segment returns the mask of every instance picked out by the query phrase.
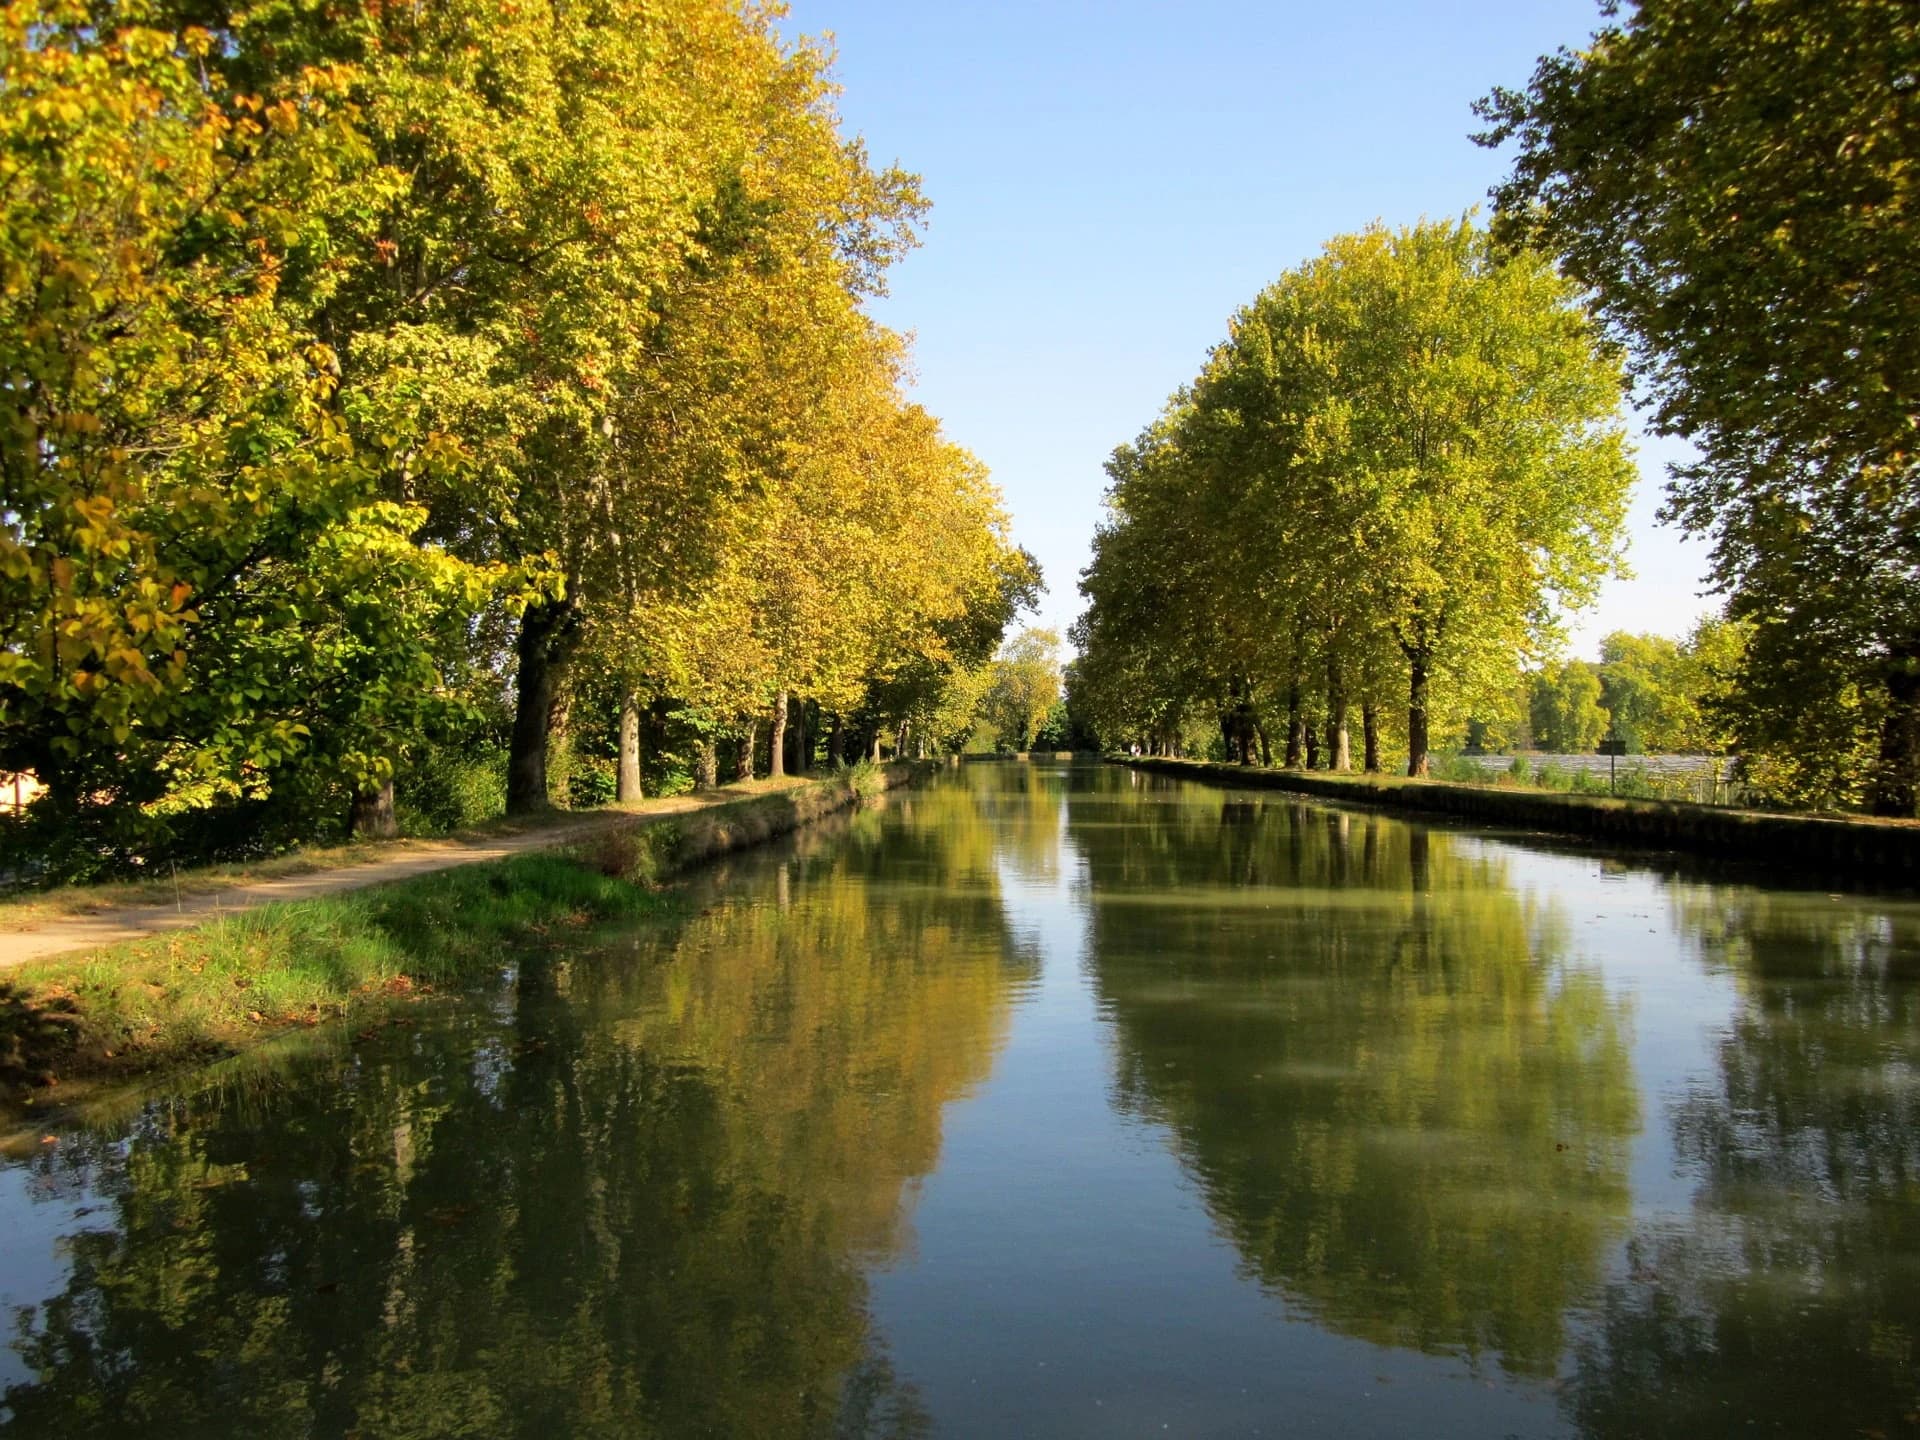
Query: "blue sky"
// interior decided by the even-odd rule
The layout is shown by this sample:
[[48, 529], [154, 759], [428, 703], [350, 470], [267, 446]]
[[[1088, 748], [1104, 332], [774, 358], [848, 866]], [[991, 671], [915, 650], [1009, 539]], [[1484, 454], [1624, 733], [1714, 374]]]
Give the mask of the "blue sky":
[[[836, 39], [845, 128], [865, 137], [874, 158], [920, 172], [934, 206], [925, 245], [896, 270], [879, 318], [916, 336], [917, 399], [990, 466], [1014, 514], [1016, 534], [1043, 562], [1050, 588], [1040, 621], [1063, 629], [1080, 610], [1076, 582], [1100, 508], [1104, 457], [1149, 422], [1171, 391], [1194, 374], [1235, 308], [1340, 231], [1456, 214], [1479, 203], [1505, 170], [1501, 156], [1471, 144], [1471, 101], [1496, 84], [1521, 85], [1541, 52], [1583, 42], [1597, 24], [1596, 0], [1348, 0], [1347, 4], [1046, 0], [941, 4], [912, 0], [793, 0], [788, 29]], [[1573, 630], [1572, 653], [1589, 655], [1613, 628], [1681, 633], [1712, 603], [1698, 596], [1704, 549], [1653, 523], [1668, 446], [1646, 443], [1631, 524], [1633, 580], [1613, 581]]]

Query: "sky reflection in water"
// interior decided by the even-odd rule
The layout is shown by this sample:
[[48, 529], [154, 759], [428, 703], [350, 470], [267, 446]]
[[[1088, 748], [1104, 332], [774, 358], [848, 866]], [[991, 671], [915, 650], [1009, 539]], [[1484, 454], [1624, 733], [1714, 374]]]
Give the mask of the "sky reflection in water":
[[1909, 902], [1704, 881], [1483, 836], [1105, 769], [983, 765], [702, 877], [678, 925], [519, 958], [496, 987], [379, 1030], [233, 1066], [0, 1169], [1, 1433], [8, 1435], [1251, 1435], [1647, 1435], [1920, 1433], [1920, 908]]

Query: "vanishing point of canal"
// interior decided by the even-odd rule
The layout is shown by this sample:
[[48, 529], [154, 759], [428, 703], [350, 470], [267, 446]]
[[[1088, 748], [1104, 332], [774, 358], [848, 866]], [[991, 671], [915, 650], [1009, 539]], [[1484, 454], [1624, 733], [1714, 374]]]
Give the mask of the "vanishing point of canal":
[[0, 1165], [0, 1435], [13, 1436], [896, 1436], [1894, 1436], [1920, 1433], [1920, 903], [1829, 891], [1816, 877], [1728, 876], [1097, 767], [977, 765], [701, 876], [667, 924], [502, 958], [497, 984], [363, 1031], [322, 1032], [138, 1100]]

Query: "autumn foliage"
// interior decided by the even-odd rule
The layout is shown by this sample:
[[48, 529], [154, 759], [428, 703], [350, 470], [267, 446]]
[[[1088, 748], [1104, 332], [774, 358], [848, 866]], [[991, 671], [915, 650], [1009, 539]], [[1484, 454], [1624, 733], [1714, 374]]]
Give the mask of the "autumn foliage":
[[7, 842], [49, 876], [274, 846], [344, 824], [391, 826], [393, 784], [436, 752], [510, 742], [509, 797], [523, 810], [550, 803], [553, 740], [627, 715], [676, 716], [685, 749], [753, 751], [754, 717], [782, 710], [844, 733], [845, 749], [905, 740], [955, 665], [982, 663], [1037, 575], [1014, 546], [986, 472], [903, 397], [904, 348], [861, 309], [916, 236], [924, 206], [913, 175], [875, 167], [839, 129], [823, 52], [779, 37], [772, 10], [700, 0], [551, 7], [482, 0], [434, 4], [39, 4], [0, 8], [0, 773], [29, 771], [48, 788]]

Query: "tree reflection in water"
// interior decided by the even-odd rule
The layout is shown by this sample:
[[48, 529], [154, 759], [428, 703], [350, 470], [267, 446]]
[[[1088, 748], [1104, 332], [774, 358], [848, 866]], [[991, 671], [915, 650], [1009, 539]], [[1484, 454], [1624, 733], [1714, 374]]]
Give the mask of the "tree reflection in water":
[[1920, 911], [1910, 903], [1872, 903], [1814, 894], [1675, 884], [1669, 890], [1676, 923], [1699, 943], [1705, 961], [1735, 978], [1741, 1000], [1717, 1047], [1718, 1075], [1679, 1101], [1671, 1118], [1677, 1150], [1698, 1187], [1686, 1222], [1646, 1228], [1631, 1242], [1625, 1275], [1606, 1289], [1598, 1327], [1578, 1345], [1570, 1405], [1586, 1433], [1603, 1437], [1751, 1435], [1753, 1416], [1783, 1434], [1892, 1435], [1920, 1430], [1920, 966]]
[[126, 1133], [71, 1143], [39, 1162], [51, 1184], [86, 1185], [111, 1209], [73, 1242], [66, 1291], [18, 1321], [17, 1347], [38, 1378], [6, 1392], [10, 1435], [608, 1435], [917, 1435], [927, 1419], [868, 1331], [862, 1266], [901, 1244], [904, 1188], [935, 1162], [942, 1108], [986, 1074], [1014, 992], [1034, 963], [1007, 938], [986, 849], [963, 795], [928, 792], [907, 803], [944, 809], [936, 822], [890, 835], [884, 883], [874, 815], [845, 835], [806, 837], [791, 860], [751, 857], [705, 887], [710, 904], [669, 935], [648, 932], [589, 951], [528, 958], [499, 1002], [449, 1007], [246, 1092], [205, 1091], [155, 1105]]
[[[1396, 1397], [1439, 1430], [1479, 1434], [1495, 1388], [1503, 1415], [1595, 1437], [1914, 1433], [1920, 1420], [1920, 905], [1668, 881], [1672, 923], [1641, 938], [1652, 878], [1631, 874], [1633, 957], [1604, 925], [1584, 952], [1520, 851], [1458, 832], [1118, 772], [992, 766], [714, 873], [678, 925], [522, 958], [512, 983], [242, 1084], [187, 1093], [35, 1158], [37, 1183], [100, 1208], [69, 1242], [66, 1288], [16, 1320], [16, 1349], [34, 1375], [5, 1394], [10, 1435], [915, 1435], [934, 1428], [933, 1399], [994, 1378], [1066, 1418], [1116, 1384], [1109, 1354], [1157, 1352], [1137, 1396], [1203, 1422], [1305, 1397], [1322, 1419], [1342, 1414], [1345, 1367], [1394, 1369]], [[984, 1080], [1047, 945], [1070, 933], [1027, 1041], [1075, 1049], [1078, 1070], [1018, 1051], [966, 1121], [975, 1170], [922, 1215], [938, 1265], [870, 1291], [874, 1265], [911, 1269], [910, 1207], [939, 1162], [945, 1109]], [[1074, 1365], [975, 1378], [927, 1350], [968, 1339], [966, 1259], [992, 1249], [1003, 1316], [1072, 1317]], [[1117, 1146], [1143, 1117], [1171, 1141], [1138, 1164], [1060, 1142], [1058, 1116], [1105, 1111], [1110, 1076]], [[1711, 1041], [1637, 1074], [1629, 1004], [1662, 970], [1701, 1011], [1662, 1012], [1640, 1049]], [[1171, 1313], [1244, 1316], [1214, 1356], [1160, 1315], [1100, 1303], [1145, 1272]], [[1008, 1217], [992, 1188], [1003, 1154], [1048, 1157], [1039, 1214]], [[931, 1398], [894, 1373], [869, 1308], [875, 1292], [918, 1307], [894, 1332]], [[1634, 1155], [1676, 1165], [1692, 1191], [1634, 1203]], [[1020, 1267], [1051, 1244], [1099, 1273], [1033, 1265], [1075, 1293], [1039, 1295]], [[1264, 1366], [1255, 1400], [1195, 1393]], [[1157, 1265], [1138, 1255], [1141, 1216], [1171, 1231]], [[1272, 1325], [1272, 1303], [1239, 1304], [1255, 1284], [1314, 1328]], [[1220, 1236], [1240, 1268], [1184, 1272]], [[1144, 1207], [1108, 1203], [1114, 1174], [1152, 1191]], [[1541, 857], [1547, 893], [1587, 872]], [[1071, 1106], [1030, 1087], [1078, 1083]], [[1318, 1356], [1333, 1379], [1295, 1374]]]
[[1121, 1102], [1168, 1125], [1214, 1216], [1255, 1277], [1326, 1326], [1377, 1342], [1493, 1359], [1515, 1373], [1550, 1374], [1563, 1351], [1567, 1307], [1596, 1288], [1607, 1248], [1624, 1230], [1628, 1206], [1627, 1153], [1639, 1116], [1623, 1021], [1593, 972], [1568, 960], [1562, 923], [1525, 902], [1475, 843], [1387, 820], [1275, 800], [1234, 798], [1170, 805], [1151, 787], [1136, 802], [1163, 808], [1158, 825], [1114, 825], [1110, 799], [1092, 794], [1076, 801], [1070, 829], [1093, 875], [1093, 948], [1097, 989], [1118, 1025]]

